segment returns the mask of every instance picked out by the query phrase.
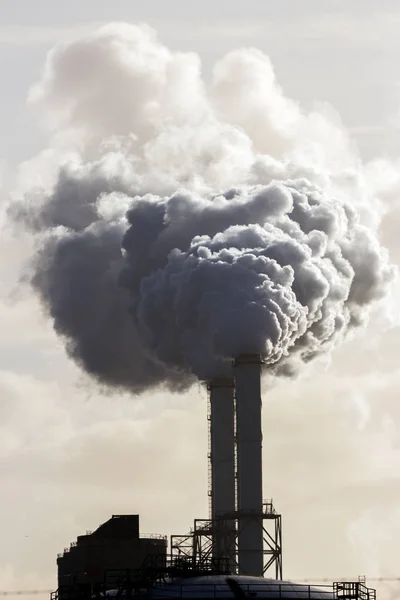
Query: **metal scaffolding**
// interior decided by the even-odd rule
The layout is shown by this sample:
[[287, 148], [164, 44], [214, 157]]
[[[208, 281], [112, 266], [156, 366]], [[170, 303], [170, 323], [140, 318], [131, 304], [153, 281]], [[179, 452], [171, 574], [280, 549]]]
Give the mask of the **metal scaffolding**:
[[[215, 519], [195, 519], [193, 528], [188, 535], [171, 535], [171, 556], [184, 558], [198, 567], [199, 570], [207, 570], [212, 568], [215, 572], [237, 574], [239, 569], [238, 560], [238, 537], [245, 526], [254, 519], [262, 522], [263, 538], [263, 575], [272, 574], [276, 580], [282, 580], [283, 575], [282, 556], [282, 516], [275, 511], [272, 500], [263, 502], [263, 510], [261, 514], [239, 511], [223, 515]], [[226, 531], [231, 534], [231, 524], [233, 520], [236, 525], [234, 535], [229, 538], [229, 543], [224, 544], [225, 555], [218, 546], [218, 540], [226, 538]]]

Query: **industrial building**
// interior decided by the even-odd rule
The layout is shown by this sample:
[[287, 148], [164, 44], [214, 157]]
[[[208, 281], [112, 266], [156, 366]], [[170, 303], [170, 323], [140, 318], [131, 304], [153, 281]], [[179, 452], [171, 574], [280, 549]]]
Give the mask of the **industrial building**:
[[283, 580], [282, 543], [282, 519], [271, 500], [263, 501], [262, 468], [262, 425], [261, 374], [263, 363], [260, 355], [242, 355], [232, 363], [232, 378], [208, 381], [209, 403], [209, 484], [210, 514], [207, 519], [196, 519], [189, 533], [171, 536], [169, 546], [166, 536], [139, 536], [139, 515], [114, 516], [92, 533], [82, 536], [58, 557], [58, 590], [52, 596], [52, 600], [70, 600], [111, 596], [130, 598], [279, 598], [372, 600], [376, 597], [375, 590], [369, 589], [363, 580], [352, 582], [337, 582], [325, 587], [296, 584]]
[[134, 579], [139, 571], [147, 564], [161, 568], [165, 567], [167, 555], [167, 536], [139, 536], [139, 515], [115, 515], [93, 532], [88, 532], [82, 535], [57, 557], [59, 597], [68, 596], [71, 589], [88, 590], [92, 594], [99, 590], [112, 589], [121, 582], [121, 572], [125, 575], [124, 580]]

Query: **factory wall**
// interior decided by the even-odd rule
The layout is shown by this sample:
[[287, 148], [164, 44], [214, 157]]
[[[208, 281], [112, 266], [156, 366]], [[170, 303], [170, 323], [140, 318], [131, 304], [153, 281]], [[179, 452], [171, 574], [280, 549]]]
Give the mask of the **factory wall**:
[[165, 564], [167, 549], [167, 539], [163, 537], [153, 538], [147, 538], [139, 537], [139, 515], [125, 515], [121, 516], [114, 516], [91, 534], [79, 536], [76, 543], [72, 545], [65, 553], [57, 558], [58, 572], [58, 585], [59, 589], [64, 586], [88, 584], [93, 588], [99, 585], [103, 585], [107, 579], [112, 582], [112, 572], [133, 571], [140, 569], [145, 562], [151, 560], [158, 564]]

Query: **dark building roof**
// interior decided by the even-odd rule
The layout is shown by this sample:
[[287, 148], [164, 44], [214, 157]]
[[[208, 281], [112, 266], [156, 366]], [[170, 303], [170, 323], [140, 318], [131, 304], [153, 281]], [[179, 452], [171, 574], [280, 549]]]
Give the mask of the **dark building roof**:
[[99, 539], [122, 539], [126, 540], [137, 539], [139, 538], [139, 515], [113, 515], [110, 519], [101, 525], [91, 534], [92, 538]]

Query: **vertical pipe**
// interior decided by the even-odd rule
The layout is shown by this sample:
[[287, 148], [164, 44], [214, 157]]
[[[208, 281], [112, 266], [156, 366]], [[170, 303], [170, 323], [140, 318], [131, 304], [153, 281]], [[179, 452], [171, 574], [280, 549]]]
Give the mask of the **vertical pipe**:
[[234, 367], [236, 390], [236, 432], [237, 454], [237, 486], [238, 520], [238, 552], [239, 574], [258, 576], [263, 576], [263, 539], [262, 500], [262, 434], [261, 411], [261, 357], [257, 355], [242, 355], [235, 360]]
[[208, 386], [210, 397], [210, 430], [211, 452], [211, 510], [214, 527], [214, 558], [225, 566], [234, 571], [235, 557], [235, 522], [234, 518], [235, 506], [235, 424], [234, 401], [234, 384], [233, 379], [215, 379], [210, 382]]

